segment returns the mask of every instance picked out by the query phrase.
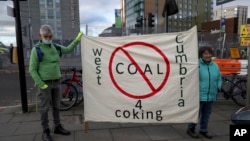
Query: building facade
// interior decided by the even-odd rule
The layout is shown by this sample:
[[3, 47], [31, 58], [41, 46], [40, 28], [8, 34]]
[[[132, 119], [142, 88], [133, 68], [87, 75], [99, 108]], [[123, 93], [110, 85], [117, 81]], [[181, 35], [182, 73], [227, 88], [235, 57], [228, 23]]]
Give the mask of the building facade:
[[167, 27], [168, 31], [169, 32], [174, 32], [187, 30], [194, 26], [195, 25], [197, 25], [199, 31], [201, 28], [201, 23], [204, 22], [211, 21], [212, 19], [213, 4], [213, 0], [176, 0], [176, 1], [179, 11], [178, 13], [168, 17], [168, 19], [164, 18], [162, 15], [165, 2], [165, 0], [121, 0], [123, 12], [122, 17], [123, 15], [123, 24], [126, 29], [134, 29], [135, 27], [137, 17], [143, 17], [143, 27], [145, 27], [144, 31], [148, 31], [145, 29], [149, 26], [148, 23], [149, 13], [152, 13], [154, 17], [154, 31], [158, 33], [167, 31], [166, 30]]
[[[40, 26], [44, 24], [48, 24], [52, 26], [54, 32], [53, 37], [53, 41], [64, 45], [68, 45], [75, 37], [80, 30], [79, 5], [79, 0], [29, 0], [25, 1], [20, 1], [20, 10], [22, 29], [23, 35], [24, 51], [25, 53], [25, 49], [28, 57], [29, 52], [34, 45], [39, 39], [39, 32]], [[74, 53], [79, 52], [79, 46]]]
[[[237, 5], [237, 6], [226, 7], [222, 7], [218, 9], [215, 9], [213, 12], [213, 16], [214, 14], [213, 19], [214, 21], [219, 20], [222, 18], [229, 19], [233, 18], [237, 18], [237, 23], [234, 25], [237, 25], [237, 29], [236, 33], [239, 34], [240, 30], [240, 26], [243, 24], [247, 24], [247, 20], [248, 14], [247, 16], [248, 10], [248, 6], [241, 6]], [[228, 25], [229, 27], [229, 29], [231, 25], [226, 22], [225, 24], [227, 28]]]

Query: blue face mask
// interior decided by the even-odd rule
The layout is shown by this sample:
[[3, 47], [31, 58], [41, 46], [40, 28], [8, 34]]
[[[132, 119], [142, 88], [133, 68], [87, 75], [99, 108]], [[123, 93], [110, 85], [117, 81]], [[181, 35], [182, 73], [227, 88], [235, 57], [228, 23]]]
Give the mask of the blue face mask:
[[48, 45], [52, 43], [52, 40], [42, 39], [42, 41], [43, 43]]

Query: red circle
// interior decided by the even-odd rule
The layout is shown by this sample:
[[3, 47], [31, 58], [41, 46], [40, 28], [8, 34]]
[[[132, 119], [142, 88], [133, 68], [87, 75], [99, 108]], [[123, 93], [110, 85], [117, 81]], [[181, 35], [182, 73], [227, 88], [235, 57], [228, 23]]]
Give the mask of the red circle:
[[[137, 42], [134, 42], [128, 43], [122, 46], [116, 48], [111, 55], [110, 59], [109, 68], [109, 74], [113, 83], [118, 90], [123, 94], [131, 98], [136, 99], [143, 99], [148, 98], [154, 95], [162, 89], [166, 83], [168, 79], [170, 71], [170, 66], [168, 58], [165, 55], [160, 49], [153, 45], [148, 43], [136, 41]], [[166, 64], [166, 74], [162, 82], [159, 86], [159, 87], [155, 89], [150, 92], [143, 95], [137, 96], [139, 95], [134, 95], [130, 93], [127, 92], [120, 87], [116, 81], [113, 74], [112, 69], [112, 65], [115, 54], [120, 50], [124, 50], [124, 48], [127, 48], [135, 45], [141, 45], [143, 47], [148, 47], [153, 49], [154, 50], [162, 57]]]

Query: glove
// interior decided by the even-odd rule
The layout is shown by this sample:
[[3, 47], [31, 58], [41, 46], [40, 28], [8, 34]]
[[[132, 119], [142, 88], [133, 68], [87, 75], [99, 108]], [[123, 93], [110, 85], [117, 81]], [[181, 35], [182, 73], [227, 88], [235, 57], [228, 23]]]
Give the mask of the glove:
[[80, 31], [77, 36], [76, 39], [77, 41], [81, 41], [81, 38], [83, 34], [84, 33]]
[[49, 85], [45, 84], [40, 87], [41, 89], [45, 89], [49, 87], [47, 86]]

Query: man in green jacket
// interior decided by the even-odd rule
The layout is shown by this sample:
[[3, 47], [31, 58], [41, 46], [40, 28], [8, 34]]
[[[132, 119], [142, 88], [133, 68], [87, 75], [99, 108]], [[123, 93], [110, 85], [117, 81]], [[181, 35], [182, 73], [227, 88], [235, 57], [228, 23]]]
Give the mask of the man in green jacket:
[[[29, 71], [32, 77], [36, 84], [40, 89], [39, 98], [40, 96], [40, 104], [41, 124], [43, 129], [43, 133], [42, 137], [43, 141], [52, 141], [52, 136], [51, 138], [48, 122], [49, 122], [48, 117], [48, 112], [51, 104], [52, 104], [53, 110], [52, 115], [53, 113], [54, 131], [55, 134], [70, 135], [70, 132], [64, 129], [60, 122], [60, 101], [61, 97], [60, 88], [60, 81], [61, 76], [60, 67], [60, 57], [57, 49], [59, 46], [61, 54], [66, 54], [72, 52], [75, 47], [77, 46], [80, 41], [83, 34], [81, 31], [77, 36], [71, 43], [68, 47], [65, 47], [60, 45], [56, 48], [52, 41], [53, 32], [50, 25], [42, 25], [40, 29], [40, 33], [39, 35], [41, 40], [37, 43], [36, 47], [33, 47], [31, 52], [29, 66]], [[42, 56], [38, 55], [42, 53]], [[39, 48], [39, 52], [38, 49], [36, 49]]]

